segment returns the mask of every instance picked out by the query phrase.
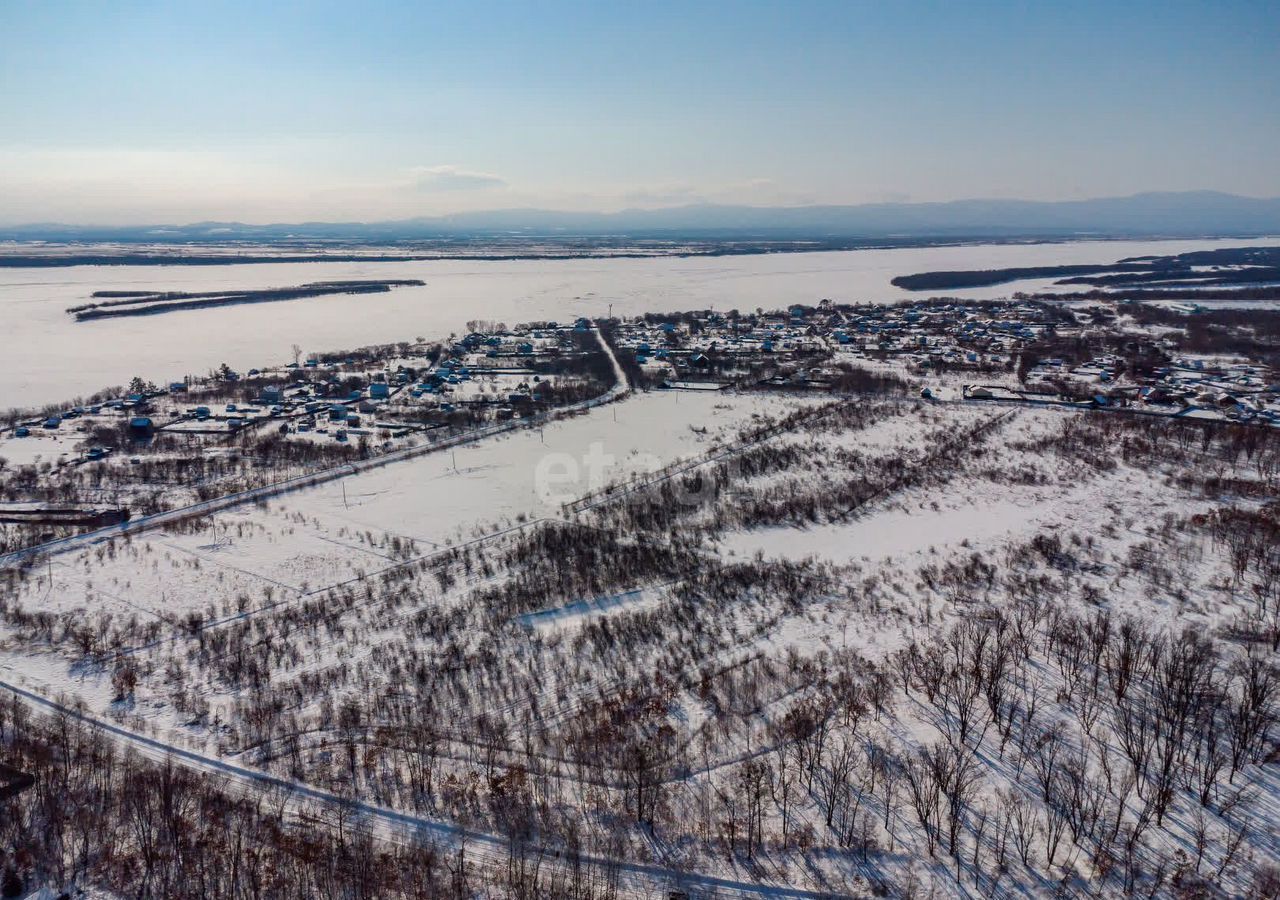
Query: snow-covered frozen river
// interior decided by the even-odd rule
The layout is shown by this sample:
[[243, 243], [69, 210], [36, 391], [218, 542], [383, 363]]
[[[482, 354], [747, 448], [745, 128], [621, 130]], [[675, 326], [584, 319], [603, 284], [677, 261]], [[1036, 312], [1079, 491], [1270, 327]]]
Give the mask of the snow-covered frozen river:
[[[0, 314], [4, 343], [0, 359], [0, 409], [65, 401], [140, 376], [160, 382], [207, 372], [224, 361], [238, 369], [288, 361], [293, 343], [311, 352], [462, 332], [470, 319], [508, 322], [604, 315], [612, 305], [615, 314], [697, 308], [752, 310], [819, 301], [895, 301], [914, 295], [890, 286], [893, 276], [922, 271], [1109, 262], [1128, 256], [1171, 254], [1214, 247], [1277, 243], [1274, 239], [991, 245], [699, 258], [255, 264], [239, 266], [130, 266], [0, 269]], [[136, 289], [198, 291], [291, 286], [323, 279], [420, 278], [426, 286], [398, 288], [387, 294], [339, 296], [178, 312], [156, 316], [76, 322], [64, 309], [87, 300], [93, 291]], [[971, 297], [1005, 297], [1012, 288], [1007, 285], [947, 293]], [[1030, 290], [1049, 282], [1019, 282], [1015, 289]]]

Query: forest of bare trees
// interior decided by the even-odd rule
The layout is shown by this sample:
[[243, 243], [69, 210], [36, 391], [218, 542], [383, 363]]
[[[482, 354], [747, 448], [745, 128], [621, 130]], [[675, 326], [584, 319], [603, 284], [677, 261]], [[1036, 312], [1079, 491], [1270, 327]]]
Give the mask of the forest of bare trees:
[[[815, 403], [779, 419], [761, 418], [692, 461], [614, 485], [548, 520], [477, 525], [470, 540], [434, 550], [371, 528], [342, 534], [388, 559], [379, 572], [297, 597], [272, 586], [207, 601], [171, 618], [41, 610], [39, 568], [7, 574], [0, 614], [14, 641], [65, 655], [111, 681], [113, 721], [147, 732], [147, 709], [170, 709], [194, 747], [331, 794], [328, 805], [241, 787], [125, 750], [98, 728], [5, 703], [0, 760], [37, 776], [37, 787], [4, 808], [4, 866], [11, 883], [95, 883], [134, 896], [625, 896], [628, 883], [606, 860], [637, 860], [666, 871], [732, 870], [741, 882], [806, 869], [815, 891], [836, 896], [1067, 893], [1101, 896], [1278, 896], [1274, 771], [1280, 746], [1280, 582], [1278, 566], [1280, 439], [1263, 429], [1098, 415], [940, 407], [909, 400], [863, 397]], [[918, 505], [991, 486], [1035, 496], [1106, 484], [1117, 504], [1091, 526], [1066, 523], [897, 561], [724, 554], [720, 542], [750, 529], [853, 527], [910, 498]], [[356, 802], [468, 827], [491, 837], [483, 852], [449, 840], [398, 841], [365, 826]], [[155, 566], [164, 547], [125, 539], [93, 548], [94, 565]], [[570, 628], [542, 628], [538, 617], [592, 598], [633, 598]], [[1119, 491], [1133, 472], [1149, 473], [1144, 496], [1179, 500], [1126, 506]], [[244, 520], [229, 538], [251, 540], [261, 526]], [[778, 634], [822, 634], [808, 644]]]

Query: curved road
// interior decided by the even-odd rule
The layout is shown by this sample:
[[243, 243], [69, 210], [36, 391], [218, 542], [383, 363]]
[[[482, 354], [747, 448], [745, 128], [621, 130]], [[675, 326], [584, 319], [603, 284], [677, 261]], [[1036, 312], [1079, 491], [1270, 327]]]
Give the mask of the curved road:
[[[153, 759], [170, 759], [190, 769], [212, 775], [251, 789], [273, 788], [287, 791], [292, 804], [345, 805], [359, 810], [370, 823], [397, 839], [412, 835], [452, 844], [464, 842], [491, 867], [504, 866], [507, 860], [508, 842], [505, 837], [467, 828], [453, 823], [350, 799], [301, 782], [290, 780], [171, 744], [99, 718], [15, 684], [0, 679], [0, 690], [7, 691], [47, 714], [64, 715], [94, 727]], [[592, 331], [611, 360], [616, 382], [605, 394], [513, 425], [492, 426], [423, 446], [410, 448], [234, 494], [0, 556], [0, 566], [22, 562], [40, 554], [63, 553], [128, 533], [138, 533], [194, 516], [200, 516], [357, 473], [378, 466], [468, 443], [518, 427], [526, 427], [621, 399], [630, 392], [624, 371], [608, 343], [595, 327]], [[759, 885], [711, 875], [684, 872], [654, 864], [635, 863], [584, 854], [580, 861], [590, 868], [611, 868], [623, 874], [630, 892], [642, 896], [662, 895], [669, 891], [794, 900], [828, 900], [839, 895], [780, 886]]]
[[[52, 715], [64, 715], [98, 729], [154, 760], [170, 759], [186, 768], [215, 776], [249, 789], [275, 788], [287, 792], [294, 808], [309, 802], [357, 809], [369, 823], [395, 839], [425, 838], [452, 845], [465, 842], [470, 850], [483, 858], [486, 866], [499, 867], [507, 863], [509, 842], [506, 837], [466, 828], [451, 822], [399, 811], [341, 796], [307, 784], [259, 771], [156, 739], [77, 710], [69, 704], [54, 700], [0, 679], [0, 690], [8, 691], [35, 708]], [[579, 858], [584, 866], [600, 870], [611, 868], [625, 875], [629, 891], [638, 896], [651, 896], [668, 891], [713, 892], [718, 896], [774, 898], [781, 900], [830, 900], [841, 895], [781, 886], [759, 885], [713, 875], [688, 873], [654, 864], [636, 863], [585, 854]]]

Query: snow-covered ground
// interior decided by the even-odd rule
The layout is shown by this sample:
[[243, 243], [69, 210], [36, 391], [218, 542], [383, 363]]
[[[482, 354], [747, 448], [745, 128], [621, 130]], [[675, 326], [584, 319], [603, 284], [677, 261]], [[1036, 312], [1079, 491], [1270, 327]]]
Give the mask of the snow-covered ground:
[[[728, 878], [868, 894], [867, 871], [901, 886], [918, 876], [936, 896], [988, 895], [981, 871], [969, 871], [963, 888], [950, 881], [948, 857], [929, 860], [903, 789], [886, 801], [851, 781], [876, 840], [864, 871], [848, 832], [836, 837], [822, 773], [795, 797], [789, 824], [807, 843], [788, 843], [777, 808], [762, 814], [770, 838], [752, 861], [724, 850], [723, 821], [754, 759], [780, 767], [808, 759], [810, 736], [787, 737], [788, 716], [829, 692], [845, 712], [819, 772], [877, 739], [905, 762], [940, 739], [954, 716], [901, 684], [906, 649], [947, 637], [953, 627], [1022, 609], [1131, 618], [1159, 634], [1192, 626], [1227, 647], [1253, 602], [1231, 586], [1226, 550], [1209, 535], [1203, 515], [1241, 498], [1202, 479], [1212, 471], [1265, 490], [1263, 457], [1229, 463], [1171, 435], [1144, 451], [1138, 432], [1105, 433], [1127, 419], [1082, 410], [768, 393], [654, 391], [570, 418], [380, 468], [175, 528], [63, 554], [32, 568], [14, 591], [23, 611], [0, 630], [0, 680], [83, 700], [90, 712], [204, 754], [334, 787], [353, 782], [368, 793], [395, 783], [395, 803], [412, 804], [401, 778], [414, 760], [387, 737], [413, 732], [415, 710], [429, 710], [441, 809], [463, 809], [451, 786], [511, 767], [534, 774], [550, 805], [629, 836], [625, 856]], [[667, 773], [656, 827], [635, 825], [621, 757], [609, 737], [639, 715], [671, 728], [684, 768]], [[973, 743], [984, 780], [979, 807], [1003, 816], [1003, 791], [1025, 790], [1036, 764], [1032, 750], [994, 749], [998, 721]], [[1036, 691], [1040, 729], [1071, 721], [1070, 684], [1045, 655], [1044, 626], [1023, 623], [1035, 634], [1015, 682]], [[154, 639], [132, 640], [121, 654], [81, 650], [106, 612], [155, 624]], [[1274, 775], [1257, 765], [1239, 777], [1264, 798], [1245, 853], [1274, 857]], [[681, 508], [662, 490], [683, 478], [727, 471], [725, 491]], [[1061, 873], [1011, 861], [1002, 889], [1031, 897], [1045, 892]], [[742, 431], [816, 403], [822, 415], [798, 417], [787, 432], [726, 449]], [[632, 492], [615, 491], [563, 519], [563, 501], [662, 468]], [[1163, 852], [1185, 839], [1192, 811], [1181, 797], [1169, 826], [1148, 841]], [[131, 699], [116, 700], [112, 674], [122, 661], [135, 665], [140, 679]], [[874, 717], [856, 675], [876, 665], [886, 678]], [[373, 731], [342, 724], [340, 709], [355, 706]], [[963, 840], [995, 857], [970, 817]], [[579, 739], [606, 748], [589, 760], [573, 757]], [[1086, 841], [1069, 858], [1088, 881]], [[57, 621], [43, 637], [41, 613]], [[1222, 841], [1207, 856], [1217, 866]]]
[[267, 586], [292, 595], [311, 593], [386, 567], [403, 554], [424, 554], [542, 517], [559, 515], [562, 504], [601, 487], [703, 453], [761, 415], [777, 415], [793, 407], [794, 399], [774, 396], [650, 392], [536, 430], [521, 429], [450, 451], [433, 453], [286, 495], [262, 507], [243, 506], [205, 518], [185, 533], [154, 533], [113, 545], [106, 557], [100, 546], [51, 560], [52, 584], [39, 585], [28, 601], [49, 612], [79, 609], [172, 616], [233, 602], [239, 594], [257, 599]]
[[74, 459], [79, 456], [78, 445], [86, 439], [87, 435], [76, 430], [68, 424], [56, 429], [33, 428], [28, 436], [21, 438], [14, 437], [12, 431], [6, 432], [0, 439], [0, 459], [13, 466], [34, 465], [43, 463], [56, 464], [60, 458]]
[[[46, 269], [0, 268], [0, 320], [5, 324], [6, 346], [0, 361], [0, 409], [60, 402], [110, 386], [126, 384], [135, 374], [160, 383], [207, 372], [224, 361], [236, 369], [282, 363], [297, 343], [308, 353], [423, 337], [438, 338], [462, 330], [466, 316], [510, 323], [539, 319], [570, 320], [578, 316], [625, 315], [679, 309], [771, 309], [828, 298], [843, 302], [890, 302], [918, 296], [891, 286], [892, 277], [923, 271], [1113, 262], [1123, 257], [1172, 254], [1210, 248], [1275, 243], [1245, 240], [1179, 240], [1155, 242], [1115, 241], [918, 248], [694, 258], [481, 262], [459, 261], [268, 264], [236, 266], [92, 266]], [[87, 301], [94, 290], [211, 290], [292, 286], [316, 281], [364, 278], [421, 278], [426, 286], [397, 288], [386, 294], [350, 295], [189, 311], [164, 315], [76, 322], [64, 309]], [[1049, 280], [946, 292], [955, 296], [982, 298], [1006, 296], [1013, 290], [1047, 289]]]

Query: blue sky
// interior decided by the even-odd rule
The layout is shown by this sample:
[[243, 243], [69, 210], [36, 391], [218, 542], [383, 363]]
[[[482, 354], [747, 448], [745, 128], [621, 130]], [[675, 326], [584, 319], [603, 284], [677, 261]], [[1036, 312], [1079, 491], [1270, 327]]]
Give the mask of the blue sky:
[[1062, 199], [1161, 190], [1216, 189], [1257, 196], [1280, 196], [1280, 2], [870, 3], [502, 3], [73, 2], [0, 0], [0, 221], [130, 222], [203, 220], [380, 219], [521, 206], [595, 210], [705, 202], [772, 205], [1000, 197]]

